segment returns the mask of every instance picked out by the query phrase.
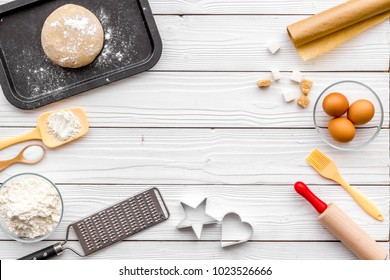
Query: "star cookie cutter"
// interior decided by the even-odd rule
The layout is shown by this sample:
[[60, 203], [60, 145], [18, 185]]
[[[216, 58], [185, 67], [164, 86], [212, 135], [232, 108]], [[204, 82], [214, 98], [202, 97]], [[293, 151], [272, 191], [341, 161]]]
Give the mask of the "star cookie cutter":
[[177, 226], [178, 229], [189, 228], [190, 226], [193, 230], [197, 238], [200, 239], [203, 228], [204, 225], [215, 224], [219, 221], [215, 219], [207, 214], [206, 213], [207, 197], [203, 201], [194, 208], [182, 202], [181, 204], [185, 213], [185, 217]]

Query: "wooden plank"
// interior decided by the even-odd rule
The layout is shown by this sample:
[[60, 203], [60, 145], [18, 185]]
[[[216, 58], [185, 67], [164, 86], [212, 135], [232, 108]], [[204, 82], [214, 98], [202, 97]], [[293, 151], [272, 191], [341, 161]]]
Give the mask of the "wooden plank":
[[[145, 231], [132, 237], [131, 240], [185, 240], [192, 241], [197, 240], [192, 230], [179, 230], [175, 228], [184, 217], [180, 201], [195, 207], [206, 197], [208, 197], [207, 213], [220, 221], [227, 212], [235, 212], [252, 225], [254, 229], [253, 241], [300, 241], [309, 240], [313, 241], [336, 240], [333, 236], [323, 228], [321, 224], [316, 220], [317, 212], [293, 190], [293, 178], [291, 184], [282, 186], [278, 185], [269, 186], [243, 185], [217, 186], [169, 185], [158, 186], [166, 202], [171, 215], [168, 221]], [[49, 238], [53, 240], [60, 240], [65, 237], [66, 229], [68, 225], [129, 197], [150, 187], [145, 185], [58, 185], [64, 200], [64, 217], [59, 227]], [[312, 190], [328, 203], [333, 202], [346, 211], [351, 218], [377, 240], [388, 241], [389, 227], [388, 215], [389, 211], [388, 186], [355, 186], [359, 190], [373, 201], [385, 215], [385, 221], [381, 223], [374, 220], [364, 212], [340, 186], [327, 186], [311, 186]], [[201, 239], [216, 241], [220, 240], [221, 224], [205, 227]], [[9, 239], [4, 233], [0, 232], [0, 239]], [[70, 239], [77, 239], [72, 230]]]
[[[259, 15], [237, 16], [159, 16], [155, 17], [163, 42], [163, 52], [160, 62], [152, 69], [162, 71], [266, 71], [273, 67], [277, 67], [284, 71], [290, 71], [295, 69], [305, 71], [388, 71], [388, 60], [389, 44], [387, 39], [390, 32], [387, 22], [383, 22], [344, 44], [333, 51], [310, 62], [303, 62], [298, 55], [287, 35], [286, 26], [305, 17], [303, 16], [263, 16]], [[271, 55], [267, 48], [270, 41], [279, 41], [282, 47], [276, 55]]]
[[[246, 243], [236, 247], [221, 249], [218, 242], [132, 242], [126, 241], [89, 256], [84, 260], [93, 259], [154, 259], [158, 260], [175, 259], [187, 260], [192, 259], [204, 260], [213, 259], [231, 259], [235, 260], [242, 259], [292, 260], [298, 259], [305, 260], [333, 260], [356, 260], [355, 256], [339, 242], [254, 242]], [[18, 258], [50, 245], [53, 242], [41, 242], [33, 244], [23, 244], [10, 241], [0, 241], [1, 250], [0, 255], [0, 259], [13, 259]], [[82, 260], [70, 251], [65, 251], [62, 255], [56, 258], [57, 260], [73, 259]], [[385, 242], [380, 245], [388, 249], [389, 243]], [[77, 242], [69, 242], [69, 246], [77, 246]]]
[[[277, 67], [285, 71], [290, 71], [294, 69], [305, 71], [384, 71], [388, 70], [388, 60], [389, 44], [387, 39], [390, 32], [387, 21], [374, 27], [332, 51], [312, 61], [303, 62], [292, 45], [285, 29], [287, 25], [302, 19], [304, 16], [251, 16], [157, 16], [156, 20], [163, 39], [164, 50], [161, 61], [152, 69], [156, 70], [197, 71], [267, 71], [271, 67]], [[279, 41], [282, 49], [276, 54], [272, 56], [266, 46], [272, 41]]]
[[[323, 0], [315, 0], [311, 1], [303, 0], [296, 1], [282, 0], [264, 0], [260, 1], [256, 0], [226, 0], [224, 1], [216, 0], [149, 0], [150, 4], [154, 14], [310, 14], [318, 12], [344, 2], [343, 0], [331, 0], [327, 1]], [[10, 0], [0, 0], [0, 5], [12, 1]]]
[[227, 0], [223, 1], [217, 0], [174, 0], [150, 0], [150, 4], [154, 13], [157, 14], [311, 14], [316, 13], [342, 3], [345, 0], [332, 0], [328, 1], [320, 0], [307, 1], [303, 0], [294, 1], [284, 0]]
[[298, 96], [300, 90], [298, 85], [289, 81], [290, 73], [284, 71], [282, 80], [273, 84], [270, 88], [260, 90], [255, 83], [258, 79], [268, 77], [269, 72], [244, 73], [231, 73], [171, 72], [167, 73], [155, 72], [148, 72], [91, 91], [33, 111], [22, 111], [10, 105], [0, 91], [0, 126], [35, 126], [38, 116], [42, 113], [53, 109], [81, 106], [86, 110], [92, 127], [268, 127], [292, 128], [301, 127], [313, 127], [312, 115], [315, 101], [322, 90], [334, 82], [344, 80], [355, 80], [365, 83], [376, 91], [382, 101], [385, 112], [384, 126], [389, 127], [389, 73], [305, 73], [306, 77], [314, 80], [314, 85], [310, 94], [311, 104], [304, 111], [295, 103], [285, 103], [281, 93], [286, 89], [296, 91]]
[[[96, 128], [91, 130], [86, 137], [59, 149], [48, 151], [46, 158], [36, 166], [14, 165], [0, 173], [0, 181], [19, 172], [37, 172], [47, 176], [57, 183], [148, 184], [290, 184], [297, 179], [304, 180], [309, 183], [328, 184], [330, 180], [322, 179], [304, 160], [315, 146], [336, 162], [346, 180], [353, 184], [389, 184], [388, 164], [389, 132], [386, 128], [369, 146], [359, 152], [353, 151], [346, 152], [333, 149], [321, 140], [314, 129], [158, 129]], [[0, 133], [4, 138], [21, 134], [29, 129], [1, 128]], [[0, 152], [2, 158], [6, 159], [17, 153], [25, 145], [21, 144]]]

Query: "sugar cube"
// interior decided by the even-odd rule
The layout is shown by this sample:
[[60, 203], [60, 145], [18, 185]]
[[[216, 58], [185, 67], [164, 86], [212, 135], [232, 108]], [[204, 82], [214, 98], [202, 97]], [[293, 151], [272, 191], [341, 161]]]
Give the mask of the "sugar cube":
[[313, 81], [305, 79], [304, 78], [301, 82], [301, 89], [303, 94], [307, 96], [309, 93], [312, 87], [313, 83]]
[[286, 102], [288, 103], [294, 100], [295, 100], [296, 96], [295, 92], [291, 90], [287, 89], [284, 89], [282, 95], [283, 93], [283, 97], [285, 101]]
[[294, 70], [292, 73], [290, 80], [291, 78], [291, 80], [296, 82], [299, 83], [302, 81], [303, 75], [300, 71]]
[[277, 42], [273, 42], [269, 44], [268, 43], [267, 47], [269, 51], [273, 54], [275, 54], [280, 48], [280, 44]]
[[278, 81], [276, 80], [280, 80], [281, 76], [280, 71], [276, 68], [272, 68], [271, 71], [273, 80]]
[[302, 107], [305, 108], [309, 105], [310, 101], [310, 100], [306, 95], [302, 94], [298, 99], [297, 103]]

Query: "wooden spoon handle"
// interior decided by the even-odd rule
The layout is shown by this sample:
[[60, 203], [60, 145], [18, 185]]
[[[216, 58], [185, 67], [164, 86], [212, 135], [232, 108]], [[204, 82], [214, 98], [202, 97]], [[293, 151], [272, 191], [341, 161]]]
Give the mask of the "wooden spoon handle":
[[40, 134], [39, 128], [35, 128], [35, 129], [29, 132], [22, 135], [6, 139], [2, 140], [0, 140], [0, 150], [1, 150], [8, 147], [13, 145], [19, 143], [31, 140], [38, 140], [42, 139], [41, 132]]
[[0, 161], [0, 171], [2, 171], [8, 167], [8, 166], [12, 165], [15, 161], [15, 159], [9, 159], [11, 160]]

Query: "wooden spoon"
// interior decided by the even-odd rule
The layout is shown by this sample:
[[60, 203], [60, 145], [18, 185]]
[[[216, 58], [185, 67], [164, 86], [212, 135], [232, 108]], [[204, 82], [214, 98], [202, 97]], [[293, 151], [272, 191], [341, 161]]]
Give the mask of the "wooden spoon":
[[[19, 143], [31, 140], [42, 140], [45, 146], [49, 148], [54, 148], [58, 147], [75, 140], [85, 135], [88, 131], [89, 127], [87, 118], [84, 111], [80, 108], [73, 108], [67, 109], [57, 110], [49, 112], [43, 113], [39, 118], [37, 127], [33, 130], [29, 132], [22, 135], [0, 141], [0, 150], [13, 145]], [[50, 115], [56, 112], [60, 112], [62, 111], [70, 111], [74, 113], [79, 119], [81, 124], [81, 128], [79, 134], [65, 141], [62, 141], [56, 138], [48, 132], [48, 128], [47, 121]]]
[[[45, 154], [45, 149], [40, 145], [35, 144], [27, 146], [25, 148], [21, 150], [21, 151], [18, 155], [11, 159], [3, 161], [0, 161], [0, 171], [2, 171], [11, 165], [15, 163], [34, 164], [42, 160]], [[38, 147], [42, 150], [42, 154], [38, 157], [34, 159], [30, 159], [26, 158], [25, 154], [25, 151], [33, 147]]]

